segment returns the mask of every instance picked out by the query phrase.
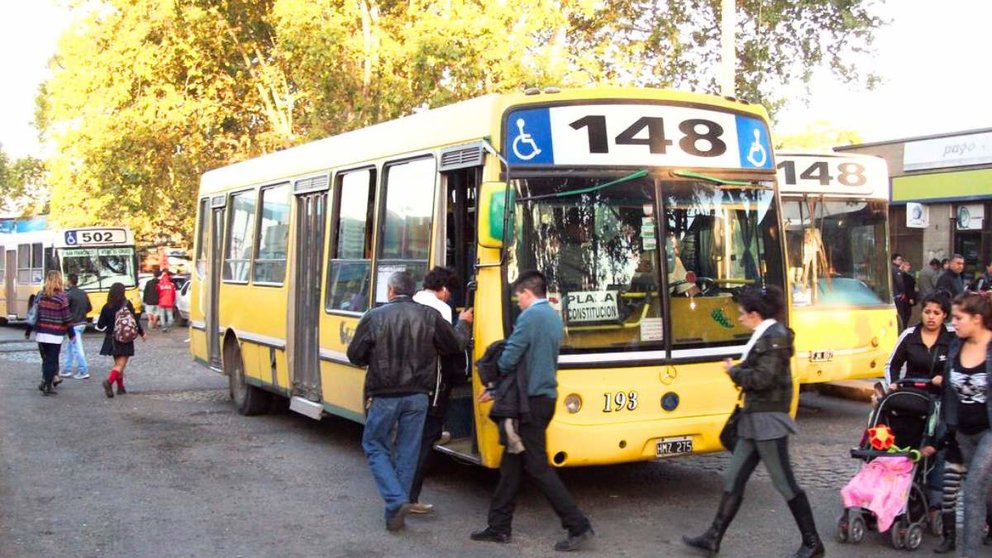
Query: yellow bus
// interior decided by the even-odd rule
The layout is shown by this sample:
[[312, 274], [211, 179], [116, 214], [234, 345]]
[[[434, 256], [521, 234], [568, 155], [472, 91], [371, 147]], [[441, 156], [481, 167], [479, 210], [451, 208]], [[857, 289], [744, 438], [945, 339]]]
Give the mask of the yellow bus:
[[[317, 419], [327, 413], [363, 422], [363, 369], [350, 365], [344, 352], [364, 311], [386, 301], [386, 276], [400, 269], [420, 279], [431, 266], [451, 266], [466, 283], [453, 305], [475, 307], [471, 362], [511, 330], [517, 311], [508, 285], [525, 269], [538, 268], [549, 277], [549, 301], [561, 312], [566, 329], [560, 358], [558, 410], [547, 434], [552, 463], [567, 466], [628, 462], [719, 450], [718, 434], [737, 397], [720, 361], [739, 355], [750, 334], [737, 322], [732, 293], [746, 285], [785, 285], [785, 258], [766, 112], [760, 107], [718, 97], [648, 89], [594, 88], [560, 91], [554, 89], [479, 97], [209, 171], [201, 178], [191, 302], [191, 352], [195, 359], [228, 376], [236, 409], [245, 415], [267, 411], [274, 395], [290, 399], [290, 408]], [[483, 386], [469, 369], [454, 391], [445, 424], [453, 439], [437, 450], [492, 468], [498, 465], [501, 449], [487, 404], [475, 403]]]
[[5, 233], [0, 235], [0, 244], [4, 255], [0, 260], [0, 315], [8, 321], [22, 320], [26, 317], [29, 299], [41, 289], [47, 270], [60, 270], [64, 277], [71, 273], [77, 274], [80, 288], [87, 293], [93, 308], [88, 317], [95, 319], [104, 304], [110, 287], [115, 281], [125, 284], [127, 298], [131, 301], [137, 312], [141, 312], [141, 297], [137, 287], [137, 264], [133, 234], [129, 229], [121, 227], [86, 227], [71, 229]]
[[781, 153], [777, 154], [778, 179], [785, 225], [792, 304], [792, 326], [796, 334], [796, 353], [793, 370], [802, 384], [880, 376], [898, 335], [897, 314], [892, 298], [888, 240], [888, 205], [889, 185], [887, 167], [884, 159], [862, 155], [829, 153], [825, 154]]

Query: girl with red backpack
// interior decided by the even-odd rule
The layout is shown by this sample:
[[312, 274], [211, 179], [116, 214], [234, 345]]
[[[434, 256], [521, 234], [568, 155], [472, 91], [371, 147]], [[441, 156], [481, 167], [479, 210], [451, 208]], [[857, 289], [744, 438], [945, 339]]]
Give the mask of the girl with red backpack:
[[119, 282], [112, 285], [108, 294], [108, 301], [102, 308], [95, 329], [105, 332], [105, 338], [99, 354], [114, 357], [114, 365], [107, 378], [102, 383], [105, 394], [109, 399], [115, 396], [112, 387], [116, 382], [118, 395], [125, 394], [124, 379], [124, 370], [130, 357], [134, 355], [134, 340], [139, 336], [144, 342], [146, 335], [138, 320], [132, 305], [125, 297], [125, 286]]

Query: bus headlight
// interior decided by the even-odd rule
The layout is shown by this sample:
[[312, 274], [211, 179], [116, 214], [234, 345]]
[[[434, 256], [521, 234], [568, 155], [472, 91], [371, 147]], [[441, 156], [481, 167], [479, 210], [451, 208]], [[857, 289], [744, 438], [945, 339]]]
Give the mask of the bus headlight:
[[569, 413], [575, 414], [581, 409], [582, 405], [582, 401], [581, 397], [577, 394], [569, 394], [565, 399], [564, 404]]

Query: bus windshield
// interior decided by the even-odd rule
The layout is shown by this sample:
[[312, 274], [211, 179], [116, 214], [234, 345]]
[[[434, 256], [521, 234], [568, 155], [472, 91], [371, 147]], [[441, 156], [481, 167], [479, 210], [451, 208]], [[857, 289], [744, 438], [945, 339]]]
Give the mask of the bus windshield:
[[745, 285], [782, 284], [781, 259], [773, 191], [769, 188], [734, 188], [701, 181], [665, 181], [642, 175], [628, 175], [627, 181], [610, 175], [589, 177], [558, 176], [514, 180], [519, 197], [513, 241], [508, 250], [508, 277], [511, 281], [525, 269], [538, 269], [548, 277], [548, 301], [561, 313], [566, 329], [562, 352], [653, 350], [666, 349], [666, 335], [671, 337], [671, 345], [678, 348], [741, 344], [750, 335], [737, 322], [733, 292]]
[[876, 254], [885, 253], [886, 241], [886, 207], [884, 201], [857, 200], [831, 200], [818, 195], [808, 195], [801, 199], [783, 199], [782, 203], [788, 249], [789, 271], [795, 305], [873, 305], [888, 304], [890, 300], [888, 262]]
[[133, 247], [109, 247], [105, 248], [60, 248], [60, 254], [63, 276], [74, 273], [78, 276], [78, 287], [85, 291], [93, 291], [108, 290], [113, 283], [120, 282], [126, 287], [135, 287], [137, 279], [135, 271], [135, 252]]

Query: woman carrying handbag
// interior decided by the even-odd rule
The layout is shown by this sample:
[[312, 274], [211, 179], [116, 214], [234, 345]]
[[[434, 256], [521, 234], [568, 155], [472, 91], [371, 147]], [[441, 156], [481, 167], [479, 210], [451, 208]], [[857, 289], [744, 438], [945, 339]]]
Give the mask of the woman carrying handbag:
[[799, 528], [803, 542], [794, 556], [798, 558], [810, 558], [824, 555], [825, 550], [816, 529], [812, 512], [807, 497], [795, 480], [788, 453], [788, 436], [798, 431], [789, 413], [793, 391], [790, 359], [793, 353], [793, 333], [777, 320], [784, 314], [785, 302], [781, 289], [772, 286], [764, 288], [748, 287], [736, 296], [739, 313], [738, 322], [754, 332], [742, 351], [741, 362], [735, 366], [729, 358], [724, 363], [731, 380], [743, 391], [743, 405], [736, 417], [737, 438], [732, 448], [731, 462], [724, 474], [724, 492], [715, 517], [709, 529], [698, 537], [682, 537], [685, 544], [713, 555], [718, 553], [723, 535], [739, 509], [746, 484], [760, 460], [764, 462], [774, 486], [785, 498]]
[[47, 273], [42, 290], [31, 302], [33, 316], [29, 316], [25, 337], [28, 338], [33, 331], [42, 360], [42, 381], [38, 387], [43, 395], [55, 395], [54, 386], [61, 382], [59, 375], [59, 356], [64, 337], [68, 335], [69, 339], [74, 341], [76, 333], [71, 326], [72, 319], [60, 271], [52, 270]]

